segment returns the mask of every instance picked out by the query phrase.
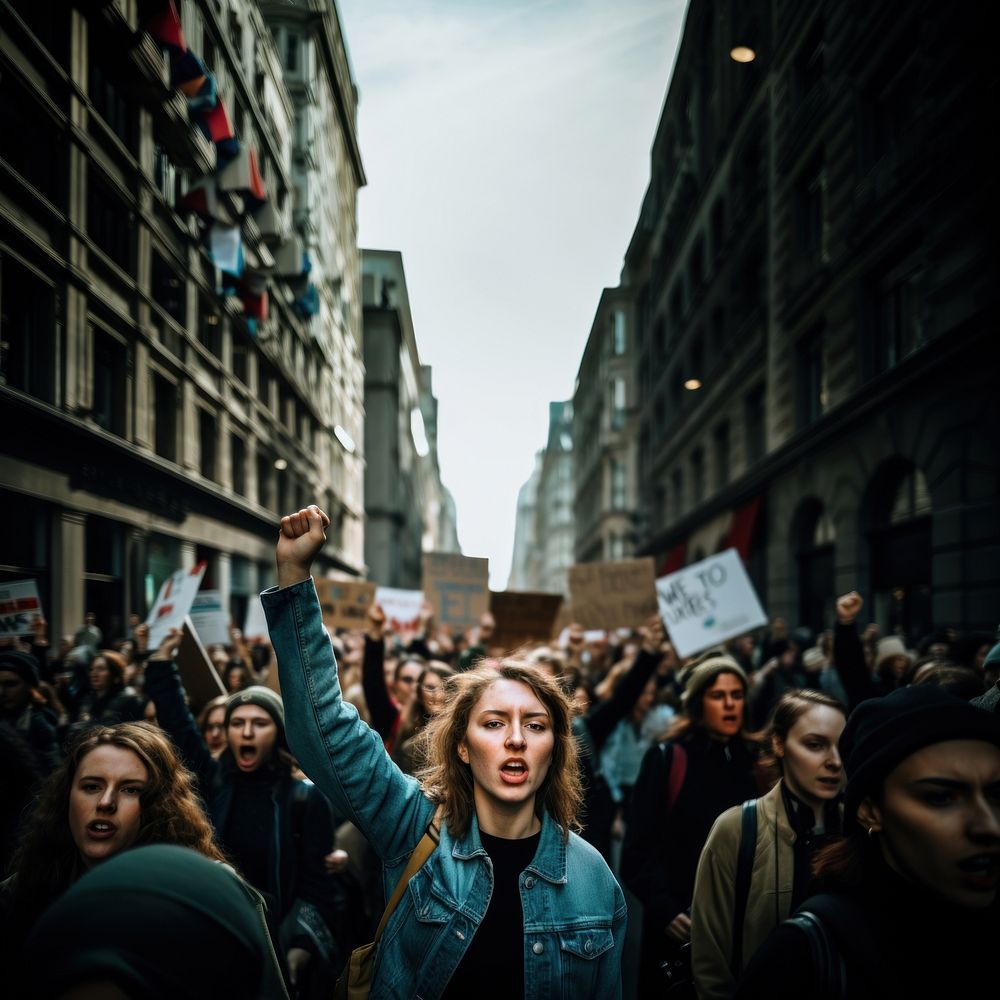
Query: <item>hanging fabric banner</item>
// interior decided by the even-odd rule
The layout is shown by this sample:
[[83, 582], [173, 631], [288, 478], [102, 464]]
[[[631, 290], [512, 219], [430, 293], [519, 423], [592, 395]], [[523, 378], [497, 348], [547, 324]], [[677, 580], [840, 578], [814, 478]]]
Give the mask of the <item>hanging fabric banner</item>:
[[157, 41], [162, 45], [183, 52], [188, 51], [181, 27], [180, 18], [173, 0], [167, 0], [166, 4], [161, 8], [159, 12], [153, 15], [146, 24], [146, 31]]
[[238, 226], [226, 226], [216, 223], [209, 229], [209, 252], [214, 264], [222, 270], [239, 277], [242, 273], [244, 268], [244, 261], [241, 232]]

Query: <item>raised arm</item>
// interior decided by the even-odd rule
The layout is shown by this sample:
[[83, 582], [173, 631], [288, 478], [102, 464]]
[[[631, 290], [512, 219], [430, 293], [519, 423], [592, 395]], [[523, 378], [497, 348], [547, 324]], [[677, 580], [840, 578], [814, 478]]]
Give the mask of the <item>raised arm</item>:
[[390, 742], [398, 726], [400, 711], [390, 698], [385, 684], [384, 663], [385, 644], [384, 639], [385, 615], [378, 603], [369, 607], [362, 667], [362, 685], [372, 727], [386, 742]]
[[833, 647], [833, 661], [849, 701], [848, 709], [852, 710], [861, 702], [878, 695], [880, 691], [872, 677], [865, 659], [861, 640], [858, 634], [855, 619], [863, 605], [863, 600], [857, 592], [851, 592], [838, 598], [836, 605], [837, 622], [834, 630]]
[[312, 562], [324, 542], [328, 517], [313, 505], [282, 519], [276, 556], [278, 587], [261, 594], [279, 671], [286, 716], [286, 731], [291, 749], [304, 770], [341, 815], [349, 817], [384, 860], [391, 861], [407, 855], [418, 842], [433, 814], [433, 805], [424, 797], [417, 781], [404, 775], [389, 758], [380, 736], [361, 721], [355, 708], [343, 700], [332, 645], [323, 625], [319, 603], [310, 573]]

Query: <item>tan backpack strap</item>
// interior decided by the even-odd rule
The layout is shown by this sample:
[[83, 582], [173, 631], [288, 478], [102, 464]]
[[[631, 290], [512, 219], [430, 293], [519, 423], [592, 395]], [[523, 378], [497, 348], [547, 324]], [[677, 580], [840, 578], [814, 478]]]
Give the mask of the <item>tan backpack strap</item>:
[[437, 847], [440, 839], [439, 822], [439, 813], [436, 813], [423, 836], [416, 846], [409, 859], [406, 868], [398, 881], [385, 909], [375, 934], [374, 943], [378, 942], [385, 926], [399, 902], [410, 880], [419, 870]]

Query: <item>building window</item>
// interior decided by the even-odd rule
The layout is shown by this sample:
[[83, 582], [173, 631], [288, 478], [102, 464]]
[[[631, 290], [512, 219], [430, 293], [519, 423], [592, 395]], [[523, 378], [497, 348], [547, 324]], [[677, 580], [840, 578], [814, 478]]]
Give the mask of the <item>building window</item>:
[[131, 213], [121, 198], [103, 181], [97, 175], [97, 169], [92, 163], [87, 170], [87, 232], [98, 248], [127, 273], [131, 273]]
[[822, 328], [816, 328], [801, 339], [797, 345], [796, 356], [797, 422], [799, 427], [806, 427], [820, 418], [827, 408], [828, 400], [827, 396], [826, 373], [824, 363], [824, 341]]
[[728, 483], [730, 476], [730, 431], [728, 422], [719, 424], [716, 428], [713, 435], [714, 443], [716, 486], [721, 489]]
[[244, 440], [241, 435], [234, 433], [230, 435], [232, 486], [233, 492], [241, 496], [246, 496], [246, 448]]
[[175, 383], [155, 373], [153, 379], [154, 407], [154, 449], [156, 454], [172, 462], [176, 461], [178, 393]]
[[275, 510], [275, 498], [274, 494], [275, 478], [275, 471], [273, 467], [273, 459], [265, 452], [258, 452], [256, 462], [258, 501], [260, 506], [271, 510]]
[[161, 309], [177, 323], [182, 326], [186, 326], [186, 290], [185, 283], [159, 253], [153, 250], [152, 259], [151, 288], [152, 298]]
[[272, 384], [274, 380], [272, 366], [262, 358], [258, 358], [258, 398], [261, 404], [270, 410], [272, 407]]
[[215, 416], [205, 409], [198, 407], [198, 425], [200, 449], [200, 472], [203, 478], [215, 481], [217, 477], [217, 422]]
[[107, 67], [110, 61], [101, 51], [92, 50], [90, 54], [89, 81], [89, 97], [94, 109], [128, 149], [132, 150], [134, 139], [135, 112], [126, 88], [120, 86], [119, 82], [107, 74]]
[[626, 509], [627, 505], [627, 491], [626, 468], [624, 461], [612, 459], [610, 463], [610, 497], [612, 509], [618, 511]]
[[612, 312], [611, 318], [612, 336], [612, 351], [615, 356], [621, 356], [625, 354], [627, 347], [626, 336], [625, 315], [622, 310], [617, 309]]
[[873, 358], [873, 375], [887, 371], [919, 348], [924, 343], [923, 301], [921, 291], [923, 273], [921, 268], [905, 263], [869, 282], [868, 309], [869, 341]]
[[813, 499], [803, 501], [793, 521], [793, 536], [795, 540], [798, 577], [799, 622], [819, 633], [833, 618], [835, 596], [834, 585], [834, 558], [835, 526], [820, 501]]
[[53, 288], [12, 257], [0, 253], [0, 384], [16, 389], [50, 403], [55, 400], [55, 294]]
[[612, 430], [619, 430], [624, 427], [626, 414], [626, 385], [624, 377], [614, 377], [610, 383], [610, 425]]
[[[65, 167], [68, 160], [70, 144], [63, 139], [63, 134], [48, 117], [32, 91], [23, 86], [15, 73], [9, 72], [3, 74], [3, 98], [0, 102], [0, 159], [59, 208], [65, 211], [67, 198], [66, 186], [63, 182]], [[4, 187], [6, 193], [10, 193], [10, 183], [5, 178]]]
[[764, 390], [763, 386], [759, 386], [747, 395], [744, 402], [744, 415], [746, 460], [748, 467], [761, 460], [764, 456], [766, 448], [765, 418], [766, 414]]
[[705, 473], [705, 462], [703, 449], [697, 448], [692, 454], [690, 458], [692, 486], [692, 499], [695, 504], [703, 501], [705, 497], [706, 486]]
[[221, 318], [212, 305], [204, 296], [199, 296], [199, 310], [197, 336], [200, 343], [216, 358], [220, 358], [222, 351]]
[[822, 82], [824, 71], [824, 25], [822, 19], [818, 19], [806, 38], [795, 58], [792, 69], [792, 96], [796, 105], [800, 106]]
[[300, 39], [298, 35], [289, 31], [286, 36], [285, 59], [285, 65], [288, 72], [295, 73], [299, 72], [300, 52]]
[[178, 196], [179, 174], [176, 168], [166, 151], [158, 146], [154, 146], [154, 169], [153, 174], [155, 186], [167, 205], [172, 208], [176, 206]]
[[821, 157], [816, 157], [806, 168], [795, 183], [792, 194], [793, 208], [794, 251], [797, 259], [809, 263], [816, 263], [824, 257], [824, 223], [825, 171]]
[[126, 392], [127, 348], [122, 342], [101, 330], [93, 329], [93, 397], [92, 416], [97, 425], [111, 433], [124, 437], [126, 424]]
[[242, 331], [234, 328], [232, 344], [232, 374], [244, 385], [248, 385], [248, 365], [250, 345]]

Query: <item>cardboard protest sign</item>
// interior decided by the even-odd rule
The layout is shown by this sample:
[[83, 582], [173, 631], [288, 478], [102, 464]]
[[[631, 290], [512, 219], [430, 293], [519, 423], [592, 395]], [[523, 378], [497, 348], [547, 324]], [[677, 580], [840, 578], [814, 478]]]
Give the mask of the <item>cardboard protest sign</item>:
[[196, 715], [204, 705], [213, 698], [227, 693], [223, 683], [216, 670], [189, 617], [185, 617], [182, 623], [182, 639], [177, 651], [175, 661], [189, 699], [191, 711]]
[[767, 618], [735, 548], [729, 549], [656, 580], [656, 587], [661, 616], [676, 651], [682, 657], [693, 655], [729, 639], [766, 624]]
[[462, 629], [477, 625], [482, 614], [488, 610], [490, 602], [488, 579], [488, 559], [468, 557], [449, 553], [423, 553], [423, 591], [434, 610], [435, 619], [439, 625]]
[[248, 641], [258, 639], [269, 639], [269, 632], [267, 626], [266, 619], [260, 599], [258, 595], [251, 595], [248, 601], [247, 612], [243, 630], [244, 639]]
[[223, 606], [221, 592], [216, 590], [204, 590], [197, 593], [192, 604], [189, 617], [200, 640], [206, 645], [226, 644], [230, 643], [229, 626], [229, 613]]
[[203, 561], [188, 570], [181, 569], [172, 574], [163, 584], [145, 622], [149, 627], [149, 650], [157, 650], [171, 629], [181, 628], [190, 610], [201, 583], [207, 564]]
[[636, 559], [578, 564], [569, 567], [568, 574], [571, 597], [572, 620], [590, 630], [606, 630], [643, 625], [657, 611], [654, 560], [650, 557]]
[[490, 610], [497, 624], [489, 645], [507, 651], [513, 650], [527, 643], [548, 643], [552, 638], [563, 599], [561, 595], [545, 593], [502, 591], [490, 593]]
[[360, 630], [366, 627], [368, 609], [375, 599], [376, 587], [374, 583], [363, 581], [348, 581], [314, 578], [324, 623], [329, 629], [340, 628]]
[[5, 638], [33, 634], [33, 623], [43, 615], [36, 581], [32, 579], [22, 580], [0, 583], [0, 638]]
[[386, 626], [395, 631], [418, 628], [424, 597], [424, 592], [384, 587], [376, 587], [373, 601], [380, 606], [385, 615]]

